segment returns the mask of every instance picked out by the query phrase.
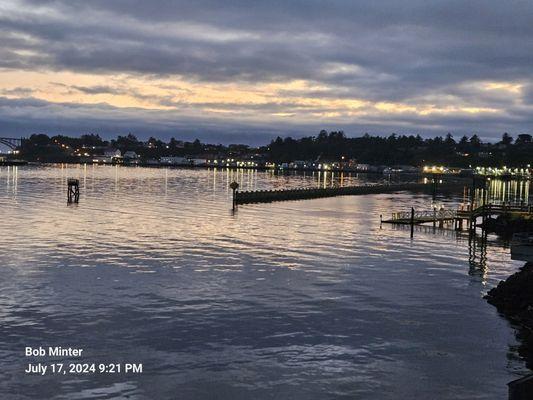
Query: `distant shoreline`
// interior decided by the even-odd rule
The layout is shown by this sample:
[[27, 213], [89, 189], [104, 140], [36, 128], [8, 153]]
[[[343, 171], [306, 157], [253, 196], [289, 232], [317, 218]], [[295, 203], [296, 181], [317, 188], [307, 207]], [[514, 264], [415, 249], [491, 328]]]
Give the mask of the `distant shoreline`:
[[381, 171], [371, 171], [352, 169], [346, 169], [332, 168], [328, 169], [304, 168], [287, 168], [277, 167], [255, 166], [229, 166], [223, 165], [219, 166], [207, 165], [180, 164], [142, 163], [133, 164], [129, 163], [108, 163], [64, 162], [59, 161], [55, 162], [44, 162], [22, 161], [16, 162], [0, 162], [0, 166], [15, 165], [27, 165], [32, 166], [61, 164], [76, 165], [88, 165], [111, 166], [136, 167], [153, 168], [195, 169], [218, 169], [247, 170], [286, 172], [331, 172], [353, 173], [375, 175], [416, 175], [420, 176], [429, 175], [420, 171], [394, 171], [389, 173]]

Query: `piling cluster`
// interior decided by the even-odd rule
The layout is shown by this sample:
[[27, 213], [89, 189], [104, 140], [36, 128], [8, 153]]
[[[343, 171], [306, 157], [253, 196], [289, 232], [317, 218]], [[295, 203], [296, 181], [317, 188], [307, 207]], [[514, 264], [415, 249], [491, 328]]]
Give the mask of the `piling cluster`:
[[69, 178], [67, 181], [67, 187], [68, 185], [67, 194], [67, 203], [69, 204], [74, 203], [78, 203], [79, 201], [80, 194], [79, 187], [79, 179]]

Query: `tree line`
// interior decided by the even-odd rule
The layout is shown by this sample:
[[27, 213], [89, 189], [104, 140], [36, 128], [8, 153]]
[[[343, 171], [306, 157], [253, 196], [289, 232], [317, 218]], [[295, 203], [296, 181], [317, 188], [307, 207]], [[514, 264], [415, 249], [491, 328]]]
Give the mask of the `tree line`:
[[120, 149], [123, 153], [133, 151], [145, 159], [167, 156], [193, 156], [203, 154], [221, 157], [261, 158], [265, 160], [281, 163], [299, 160], [328, 162], [344, 160], [355, 160], [359, 163], [365, 163], [375, 165], [410, 165], [417, 166], [429, 164], [438, 164], [467, 167], [471, 165], [502, 166], [524, 166], [533, 162], [533, 144], [531, 135], [527, 134], [518, 135], [516, 139], [505, 132], [498, 142], [483, 142], [478, 135], [462, 136], [458, 141], [449, 133], [443, 137], [423, 138], [419, 135], [405, 135], [373, 136], [366, 134], [360, 137], [347, 137], [343, 131], [329, 131], [321, 130], [317, 136], [309, 136], [296, 139], [289, 137], [284, 138], [278, 137], [265, 146], [253, 147], [241, 144], [222, 145], [206, 144], [197, 139], [191, 142], [172, 138], [168, 142], [152, 137], [146, 141], [141, 141], [134, 135], [130, 134], [110, 140], [106, 140], [96, 134], [85, 134], [78, 137], [59, 135], [50, 137], [44, 134], [35, 134], [23, 141], [21, 152], [25, 159], [54, 162], [66, 162], [79, 160], [79, 153], [100, 154], [104, 148]]

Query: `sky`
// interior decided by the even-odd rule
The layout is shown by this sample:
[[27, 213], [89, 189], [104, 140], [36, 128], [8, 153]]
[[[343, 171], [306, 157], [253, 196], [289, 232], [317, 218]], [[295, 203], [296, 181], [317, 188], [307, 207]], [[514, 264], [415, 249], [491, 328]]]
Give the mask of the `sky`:
[[209, 142], [263, 144], [275, 137], [316, 135], [320, 130], [344, 130], [347, 136], [403, 134], [419, 134], [426, 138], [451, 132], [456, 138], [476, 133], [485, 140], [498, 141], [504, 131], [514, 135], [533, 131], [533, 2], [527, 1], [476, 0], [330, 1], [310, 0], [226, 1], [116, 0], [0, 0], [0, 136], [26, 136], [35, 133], [80, 135], [94, 132], [106, 137], [132, 133], [142, 138], [200, 139]]

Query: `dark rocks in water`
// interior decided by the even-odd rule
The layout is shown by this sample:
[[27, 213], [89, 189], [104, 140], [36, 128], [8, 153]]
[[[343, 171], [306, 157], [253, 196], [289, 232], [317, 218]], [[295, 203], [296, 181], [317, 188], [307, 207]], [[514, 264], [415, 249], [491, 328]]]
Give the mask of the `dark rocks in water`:
[[490, 218], [485, 221], [481, 226], [488, 232], [492, 232], [505, 237], [510, 236], [514, 233], [519, 232], [533, 232], [533, 219], [510, 213], [506, 215], [501, 215], [496, 218]]
[[521, 344], [518, 350], [521, 357], [525, 359], [527, 367], [533, 369], [533, 263], [526, 263], [519, 271], [500, 283], [494, 288], [489, 291], [485, 297], [489, 303], [493, 305], [518, 328], [517, 338], [520, 340]]
[[533, 374], [526, 376], [508, 383], [509, 389], [509, 400], [531, 400], [533, 396]]

